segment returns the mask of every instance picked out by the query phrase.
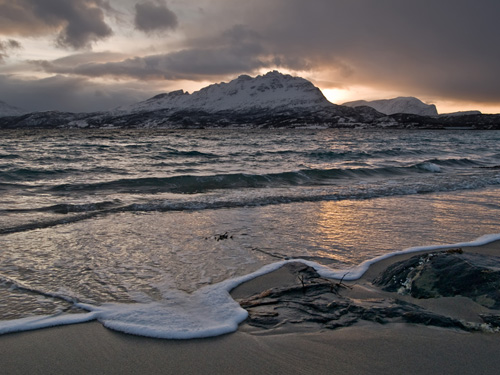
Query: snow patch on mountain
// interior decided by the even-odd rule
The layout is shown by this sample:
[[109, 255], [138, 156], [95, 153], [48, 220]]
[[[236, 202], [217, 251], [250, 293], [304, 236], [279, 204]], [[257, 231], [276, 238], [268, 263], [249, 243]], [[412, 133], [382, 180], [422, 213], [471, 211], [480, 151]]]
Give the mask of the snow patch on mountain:
[[115, 111], [128, 113], [137, 112], [147, 112], [159, 110], [198, 110], [213, 113], [224, 111], [245, 111], [257, 109], [274, 109], [287, 107], [294, 108], [321, 108], [335, 106], [327, 100], [319, 89], [310, 82], [302, 78], [280, 73], [275, 70], [264, 75], [253, 78], [247, 75], [242, 75], [228, 83], [213, 84], [191, 94], [181, 90], [155, 96], [145, 101], [125, 107], [119, 108]]
[[2, 101], [0, 101], [0, 117], [17, 116], [23, 115], [23, 114], [27, 113], [27, 112], [17, 107], [13, 106], [10, 105]]
[[388, 99], [369, 101], [362, 100], [343, 103], [344, 106], [354, 107], [363, 106], [368, 106], [373, 108], [379, 112], [388, 115], [399, 113], [414, 114], [424, 116], [437, 116], [438, 114], [435, 104], [426, 104], [417, 98], [413, 97], [398, 97], [393, 99]]

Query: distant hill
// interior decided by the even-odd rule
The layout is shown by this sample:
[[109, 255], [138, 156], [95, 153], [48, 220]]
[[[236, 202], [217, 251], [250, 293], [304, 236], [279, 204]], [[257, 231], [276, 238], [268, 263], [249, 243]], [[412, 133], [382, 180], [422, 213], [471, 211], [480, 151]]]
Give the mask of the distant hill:
[[12, 106], [2, 101], [0, 101], [0, 117], [14, 116], [18, 116], [26, 113], [28, 111], [26, 111], [14, 106]]
[[343, 103], [344, 106], [355, 107], [364, 106], [368, 106], [373, 108], [379, 112], [387, 115], [398, 114], [396, 113], [413, 114], [423, 116], [437, 116], [438, 114], [436, 107], [432, 104], [426, 104], [417, 98], [413, 97], [399, 97], [392, 99], [377, 100], [371, 101], [366, 101], [362, 100]]
[[479, 115], [483, 114], [479, 111], [475, 110], [470, 110], [472, 111], [462, 111], [449, 113], [439, 114], [439, 116], [451, 116], [449, 117], [456, 116], [464, 116], [475, 115]]

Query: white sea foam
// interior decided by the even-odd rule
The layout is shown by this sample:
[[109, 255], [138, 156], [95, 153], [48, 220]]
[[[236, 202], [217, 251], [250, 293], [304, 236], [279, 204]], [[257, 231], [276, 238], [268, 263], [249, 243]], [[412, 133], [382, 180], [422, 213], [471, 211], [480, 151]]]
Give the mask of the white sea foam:
[[420, 168], [429, 172], [438, 173], [442, 172], [440, 166], [430, 162], [426, 162], [419, 165]]
[[4, 321], [0, 322], [0, 335], [9, 333], [33, 330], [56, 326], [73, 324], [86, 322], [94, 320], [98, 317], [95, 312], [90, 312], [85, 314], [73, 314], [46, 316], [36, 316], [13, 320]]
[[430, 251], [453, 247], [462, 247], [481, 246], [500, 239], [500, 234], [492, 234], [483, 236], [471, 242], [456, 243], [449, 245], [438, 245], [414, 247], [388, 254], [366, 261], [356, 267], [347, 270], [332, 269], [314, 262], [299, 259], [287, 260], [270, 264], [252, 273], [202, 288], [191, 294], [183, 293], [178, 291], [166, 293], [164, 300], [151, 303], [123, 304], [108, 304], [97, 306], [79, 303], [75, 305], [90, 312], [88, 313], [51, 316], [40, 316], [0, 322], [0, 334], [39, 329], [52, 326], [71, 324], [97, 320], [110, 329], [141, 336], [170, 339], [186, 339], [216, 336], [236, 331], [239, 324], [247, 318], [247, 312], [228, 294], [232, 289], [245, 282], [278, 269], [287, 263], [299, 261], [314, 268], [322, 277], [350, 280], [355, 280], [361, 277], [372, 264], [396, 255], [421, 251]]
[[[500, 234], [491, 234], [482, 236], [473, 241], [452, 244], [442, 245], [421, 246], [408, 248], [401, 251], [386, 254], [363, 262], [356, 267], [350, 270], [348, 274], [344, 277], [344, 280], [355, 280], [360, 278], [368, 269], [372, 265], [385, 259], [399, 255], [423, 251], [434, 251], [448, 248], [481, 246], [496, 241], [500, 241]], [[338, 273], [338, 271], [333, 271], [327, 267], [321, 266], [318, 268], [314, 267], [321, 276], [328, 278], [338, 278], [344, 276]]]

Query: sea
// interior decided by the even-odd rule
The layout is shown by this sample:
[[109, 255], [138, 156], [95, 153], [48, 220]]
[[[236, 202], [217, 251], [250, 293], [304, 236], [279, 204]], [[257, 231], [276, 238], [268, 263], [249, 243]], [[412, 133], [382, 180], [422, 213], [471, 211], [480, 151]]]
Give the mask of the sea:
[[0, 140], [0, 334], [96, 320], [111, 329], [138, 335], [163, 338], [182, 339], [213, 336], [234, 331], [247, 315], [227, 293], [239, 284], [298, 259], [314, 267], [324, 276], [358, 279], [371, 263], [402, 251], [483, 244], [500, 239], [500, 131], [449, 130], [291, 129], [210, 129], [188, 130], [147, 129], [99, 129], [39, 130], [2, 130]]

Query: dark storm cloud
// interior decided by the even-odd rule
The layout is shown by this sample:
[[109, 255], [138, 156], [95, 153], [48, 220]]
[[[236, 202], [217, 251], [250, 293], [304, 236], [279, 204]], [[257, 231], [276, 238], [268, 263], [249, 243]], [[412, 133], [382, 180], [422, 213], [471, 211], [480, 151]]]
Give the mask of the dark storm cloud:
[[[419, 92], [439, 98], [457, 98], [491, 102], [500, 100], [500, 76], [497, 72], [500, 55], [500, 35], [497, 31], [496, 15], [500, 13], [500, 2], [454, 0], [406, 2], [398, 0], [362, 1], [318, 0], [307, 2], [300, 0], [255, 0], [249, 3], [216, 1], [211, 2], [212, 8], [207, 8], [198, 23], [185, 30], [187, 37], [183, 45], [176, 51], [106, 63], [98, 62], [63, 67], [53, 63], [47, 70], [56, 73], [76, 74], [89, 77], [108, 76], [144, 79], [169, 79], [214, 80], [243, 73], [251, 74], [263, 68], [284, 68], [297, 71], [310, 71], [310, 76], [321, 75], [321, 80], [335, 82], [336, 86], [358, 84], [411, 94]], [[149, 2], [138, 6], [143, 15], [155, 13], [144, 11], [157, 7], [166, 7], [165, 3]], [[144, 22], [142, 29], [155, 25], [152, 20], [149, 26]]]
[[62, 57], [52, 61], [38, 60], [28, 60], [27, 62], [33, 65], [41, 67], [44, 70], [51, 73], [71, 73], [75, 67], [87, 64], [96, 63], [101, 63], [113, 61], [122, 61], [128, 56], [121, 53], [107, 51], [101, 52], [97, 52], [87, 51], [89, 52], [78, 53]]
[[5, 62], [5, 59], [8, 58], [11, 51], [21, 49], [22, 45], [17, 41], [12, 39], [9, 39], [4, 41], [0, 40], [0, 64]]
[[439, 97], [457, 98], [491, 102], [500, 101], [500, 76], [497, 72], [500, 59], [500, 34], [497, 29], [497, 16], [500, 12], [500, 2], [488, 0], [470, 1], [465, 0], [419, 1], [381, 0], [343, 1], [317, 0], [310, 2], [295, 0], [277, 0], [261, 4], [261, 14], [271, 14], [275, 17], [265, 17], [252, 13], [244, 20], [265, 37], [267, 50], [271, 54], [305, 59], [311, 71], [331, 70], [346, 83], [377, 86], [381, 88], [410, 92], [422, 92]]
[[143, 100], [151, 96], [151, 87], [134, 86], [117, 84], [111, 85], [97, 84], [81, 78], [58, 76], [42, 79], [20, 79], [13, 76], [0, 75], [0, 100], [12, 105], [31, 111], [37, 111], [58, 110], [74, 112], [87, 112], [112, 109], [118, 106]]
[[36, 36], [57, 33], [56, 44], [61, 47], [77, 49], [90, 47], [92, 43], [108, 37], [112, 35], [112, 30], [106, 23], [104, 17], [106, 11], [112, 11], [109, 1], [100, 0], [0, 0], [0, 33], [4, 34], [28, 36]]
[[164, 1], [159, 0], [153, 1], [141, 3], [135, 5], [135, 28], [147, 33], [158, 32], [176, 29], [178, 25], [178, 20], [176, 14], [169, 9]]
[[[258, 34], [241, 26], [236, 26], [227, 30], [219, 37], [209, 40], [192, 41], [191, 48], [165, 54], [152, 55], [144, 57], [129, 58], [122, 61], [105, 63], [93, 62], [78, 64], [61, 64], [61, 59], [53, 61], [38, 61], [32, 62], [47, 72], [58, 74], [72, 74], [90, 77], [119, 77], [151, 80], [158, 79], [174, 80], [179, 79], [202, 80], [232, 74], [238, 74], [242, 72], [252, 72], [259, 68], [275, 65], [276, 61], [262, 58], [266, 55]], [[209, 48], [205, 47], [205, 44], [209, 44]]]
[[[315, 78], [326, 86], [347, 88], [356, 85], [436, 99], [455, 99], [489, 103], [500, 102], [500, 76], [497, 72], [500, 59], [500, 34], [497, 29], [497, 16], [500, 12], [500, 2], [489, 0], [402, 1], [398, 0], [272, 0], [230, 0], [170, 1], [173, 13], [165, 1], [147, 0], [139, 3], [127, 0], [130, 21], [135, 16], [135, 29], [152, 34], [176, 29], [180, 31], [175, 39], [175, 48], [161, 50], [157, 38], [151, 42], [157, 52], [148, 56], [131, 56], [80, 54], [57, 60], [30, 62], [46, 72], [74, 77], [82, 84], [87, 78], [110, 77], [126, 80], [169, 80], [173, 82], [179, 79], [219, 81], [229, 79], [243, 73], [253, 74], [264, 69], [286, 69]], [[58, 39], [60, 45], [78, 48], [110, 35], [111, 31], [105, 22], [104, 14], [115, 11], [109, 6], [116, 0], [0, 0], [0, 35], [30, 35], [60, 33]]]
[[90, 77], [117, 77], [143, 79], [147, 80], [164, 79], [168, 80], [187, 79], [196, 81], [227, 74], [243, 72], [250, 72], [266, 64], [248, 54], [248, 50], [236, 50], [229, 48], [220, 48], [218, 49], [200, 49], [184, 50], [164, 55], [153, 55], [145, 57], [130, 58], [120, 62], [98, 63], [83, 64], [75, 67], [63, 66], [46, 61], [39, 61], [35, 63], [48, 73], [72, 74]]
[[[204, 17], [187, 32], [188, 38], [183, 51], [163, 55], [161, 59], [167, 63], [158, 70], [168, 72], [163, 77], [175, 79], [175, 73], [184, 73], [183, 78], [197, 79], [202, 76], [216, 80], [220, 77], [242, 73], [252, 73], [261, 68], [284, 68], [301, 72], [309, 70], [311, 77], [318, 76], [321, 80], [333, 82], [333, 86], [365, 85], [383, 90], [425, 95], [443, 99], [464, 99], [493, 102], [500, 101], [500, 76], [497, 71], [500, 60], [500, 34], [497, 30], [497, 16], [500, 12], [500, 2], [488, 0], [443, 0], [439, 1], [363, 0], [350, 1], [340, 0], [316, 0], [308, 2], [301, 0], [254, 0], [250, 2], [214, 1], [205, 7]], [[133, 65], [140, 66], [143, 73], [149, 69], [147, 57], [136, 60]], [[230, 38], [244, 35], [238, 51], [235, 43], [229, 43]], [[235, 22], [246, 26], [240, 29], [232, 27]], [[116, 64], [112, 69], [117, 69], [123, 64]], [[126, 74], [135, 74], [131, 69]], [[247, 61], [237, 61], [238, 57]]]

